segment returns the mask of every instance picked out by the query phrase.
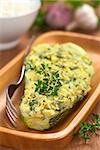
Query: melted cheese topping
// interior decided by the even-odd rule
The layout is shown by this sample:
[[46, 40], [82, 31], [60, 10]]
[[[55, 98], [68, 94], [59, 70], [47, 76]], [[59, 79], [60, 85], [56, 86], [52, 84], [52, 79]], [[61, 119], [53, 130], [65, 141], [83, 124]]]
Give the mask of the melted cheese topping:
[[90, 81], [94, 71], [93, 70], [92, 63], [86, 52], [83, 49], [76, 45], [71, 43], [63, 44], [42, 44], [38, 45], [35, 47], [33, 47], [29, 55], [27, 56], [26, 61], [25, 83], [25, 89], [23, 98], [20, 107], [21, 113], [24, 118], [24, 120], [30, 129], [31, 128], [39, 130], [42, 130], [50, 128], [50, 120], [54, 117], [67, 110], [71, 109], [77, 101], [82, 100], [83, 98], [87, 93], [90, 89]]

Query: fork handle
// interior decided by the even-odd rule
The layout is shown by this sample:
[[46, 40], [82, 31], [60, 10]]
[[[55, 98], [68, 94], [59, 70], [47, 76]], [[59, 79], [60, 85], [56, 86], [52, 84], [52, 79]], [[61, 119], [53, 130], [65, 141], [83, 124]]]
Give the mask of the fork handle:
[[25, 65], [23, 65], [21, 71], [21, 75], [18, 81], [17, 82], [18, 85], [21, 84], [22, 81], [24, 77], [25, 69]]

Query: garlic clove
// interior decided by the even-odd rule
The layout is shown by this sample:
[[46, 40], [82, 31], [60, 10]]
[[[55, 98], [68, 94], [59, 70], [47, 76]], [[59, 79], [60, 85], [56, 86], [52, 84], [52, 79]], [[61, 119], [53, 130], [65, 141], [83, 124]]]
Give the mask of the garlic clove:
[[84, 29], [95, 29], [97, 27], [97, 23], [98, 21], [97, 17], [94, 17], [90, 15], [86, 15], [88, 16], [84, 17], [79, 20], [77, 20], [77, 22], [78, 26]]
[[94, 14], [95, 12], [93, 8], [89, 5], [87, 4], [85, 4], [83, 5], [76, 10], [75, 12], [75, 16], [86, 15], [88, 13], [89, 13], [92, 14], [90, 13]]
[[98, 23], [98, 19], [95, 13], [93, 8], [89, 5], [88, 4], [84, 4], [84, 5], [77, 9], [75, 13], [75, 21], [76, 21], [79, 28], [93, 30], [97, 28]]

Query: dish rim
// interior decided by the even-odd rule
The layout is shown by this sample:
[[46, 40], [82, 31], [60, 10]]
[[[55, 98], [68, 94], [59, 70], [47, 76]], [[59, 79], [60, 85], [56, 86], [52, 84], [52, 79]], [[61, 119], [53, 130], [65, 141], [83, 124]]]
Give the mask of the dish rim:
[[[19, 131], [11, 129], [4, 127], [0, 127], [0, 131], [1, 133], [5, 133], [13, 135], [15, 135], [26, 138], [38, 140], [51, 140], [49, 141], [61, 139], [70, 134], [73, 130], [74, 129], [75, 129], [84, 117], [88, 112], [92, 105], [94, 105], [96, 102], [96, 100], [99, 95], [100, 83], [98, 83], [98, 85], [95, 90], [92, 94], [89, 99], [86, 103], [77, 114], [73, 119], [69, 125], [60, 131], [58, 131], [54, 133], [32, 133], [21, 131]], [[66, 33], [62, 31], [57, 31], [53, 32], [49, 32], [42, 35], [37, 38], [33, 43], [33, 45], [36, 44], [37, 41], [44, 37], [52, 35], [62, 35], [66, 36], [67, 34], [67, 36], [80, 37], [86, 40], [87, 39], [91, 40], [92, 39], [98, 41], [100, 41], [100, 39], [97, 37], [90, 36], [82, 34], [74, 33], [70, 33], [68, 32]], [[11, 66], [11, 65], [13, 61], [13, 64], [18, 60], [18, 58], [23, 56], [24, 55], [24, 51], [23, 51], [11, 61], [3, 68], [1, 70], [1, 74], [5, 73], [7, 69]], [[16, 58], [17, 60], [15, 60]]]

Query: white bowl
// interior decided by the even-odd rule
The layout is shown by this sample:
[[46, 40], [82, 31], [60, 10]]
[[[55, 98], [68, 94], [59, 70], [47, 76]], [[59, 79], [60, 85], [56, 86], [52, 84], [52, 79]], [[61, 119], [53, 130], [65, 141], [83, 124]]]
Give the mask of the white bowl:
[[12, 48], [16, 46], [19, 42], [22, 35], [27, 31], [28, 31], [32, 24], [35, 20], [36, 16], [41, 5], [40, 0], [37, 0], [36, 7], [34, 8], [33, 9], [31, 12], [28, 12], [23, 15], [11, 17], [4, 17], [0, 18], [0, 49], [3, 50]]

